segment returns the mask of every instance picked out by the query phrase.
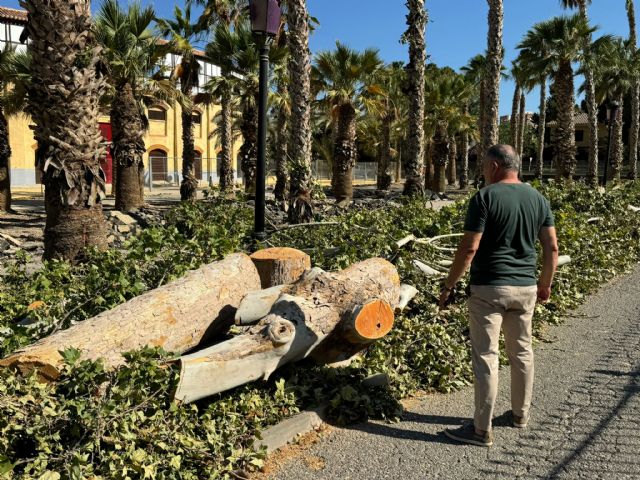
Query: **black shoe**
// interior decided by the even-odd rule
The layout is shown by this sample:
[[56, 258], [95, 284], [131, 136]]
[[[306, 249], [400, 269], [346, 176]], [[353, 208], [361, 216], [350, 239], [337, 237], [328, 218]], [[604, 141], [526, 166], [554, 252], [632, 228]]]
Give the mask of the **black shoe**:
[[478, 435], [473, 424], [469, 424], [456, 429], [446, 429], [444, 432], [446, 436], [453, 440], [460, 442], [483, 447], [489, 447], [493, 445], [493, 434], [489, 431], [482, 435]]

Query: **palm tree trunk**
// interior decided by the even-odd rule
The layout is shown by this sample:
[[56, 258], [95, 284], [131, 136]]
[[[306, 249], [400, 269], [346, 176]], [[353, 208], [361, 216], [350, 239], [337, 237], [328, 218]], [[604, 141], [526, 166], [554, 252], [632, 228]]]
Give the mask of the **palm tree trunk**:
[[623, 135], [624, 97], [622, 95], [616, 99], [620, 106], [617, 111], [617, 115], [614, 119], [612, 127], [613, 142], [612, 149], [612, 153], [610, 167], [610, 179], [616, 182], [620, 181], [623, 162], [624, 147], [623, 142]]
[[435, 184], [435, 180], [433, 156], [433, 139], [430, 139], [425, 142], [424, 170], [425, 186], [425, 190], [435, 191], [437, 188]]
[[448, 181], [449, 185], [455, 185], [457, 181], [457, 158], [458, 154], [457, 147], [457, 140], [455, 136], [451, 138], [449, 158], [448, 171]]
[[459, 185], [460, 189], [465, 189], [468, 185], [468, 170], [469, 148], [469, 136], [467, 132], [463, 132], [461, 140], [461, 171], [459, 181]]
[[344, 104], [339, 107], [338, 115], [337, 138], [334, 149], [333, 180], [334, 195], [338, 203], [351, 201], [353, 197], [353, 181], [352, 177], [357, 155], [356, 142], [356, 112], [354, 108], [351, 104]]
[[520, 102], [520, 107], [518, 123], [518, 148], [517, 151], [522, 163], [522, 158], [524, 150], [524, 137], [526, 125], [526, 96], [522, 92]]
[[233, 191], [234, 177], [234, 172], [232, 164], [233, 143], [232, 126], [232, 99], [229, 85], [224, 85], [221, 97], [221, 149], [218, 168], [220, 179], [220, 189], [223, 195], [229, 194]]
[[245, 192], [251, 196], [255, 195], [256, 187], [257, 161], [257, 135], [258, 117], [257, 102], [247, 102], [243, 109], [242, 116], [241, 132], [243, 137], [243, 143], [239, 151], [241, 159], [241, 166], [243, 173], [245, 188]]
[[537, 154], [536, 170], [535, 173], [536, 178], [542, 180], [543, 176], [544, 158], [545, 133], [546, 125], [546, 98], [547, 90], [546, 77], [540, 82], [540, 97], [539, 118]]
[[312, 141], [310, 121], [311, 117], [311, 98], [310, 77], [311, 67], [310, 52], [308, 43], [309, 35], [308, 13], [306, 6], [306, 0], [289, 0], [287, 20], [289, 28], [289, 35], [288, 40], [290, 51], [289, 60], [291, 103], [292, 112], [291, 117], [291, 135], [292, 139], [291, 150], [291, 182], [289, 218], [291, 222], [297, 223], [312, 221], [313, 213], [310, 193], [311, 185], [311, 169]]
[[556, 135], [557, 140], [558, 170], [558, 176], [565, 179], [566, 182], [571, 183], [574, 171], [576, 160], [574, 107], [575, 103], [574, 92], [574, 78], [572, 66], [570, 62], [566, 61], [559, 64], [558, 70], [554, 76], [554, 80], [555, 84], [554, 89], [558, 104], [558, 115]]
[[[289, 126], [289, 112], [285, 106], [281, 106], [278, 113], [276, 142], [276, 182], [274, 194], [277, 201], [282, 202], [288, 197], [288, 150], [289, 138], [288, 134]], [[288, 93], [288, 89], [286, 85], [283, 81], [279, 86], [281, 98], [284, 98]]]
[[389, 114], [384, 116], [382, 123], [382, 138], [380, 148], [380, 154], [377, 177], [377, 187], [379, 190], [386, 191], [390, 188], [392, 179], [389, 172], [389, 168], [391, 161], [391, 129], [393, 116]]
[[10, 165], [11, 151], [9, 139], [9, 134], [8, 123], [1, 106], [0, 107], [0, 212], [7, 212], [11, 211], [11, 196], [10, 173]]
[[480, 158], [484, 157], [490, 147], [498, 142], [499, 134], [498, 122], [499, 116], [499, 95], [502, 63], [503, 57], [503, 0], [487, 0], [489, 6], [488, 25], [487, 73], [484, 96], [485, 111], [482, 131], [481, 146], [479, 154]]
[[[628, 178], [632, 180], [637, 179], [637, 171], [640, 123], [640, 79], [638, 79], [632, 87], [631, 96], [631, 122], [629, 134], [629, 171]], [[638, 55], [636, 25], [634, 4], [633, 0], [627, 0], [626, 2], [630, 32], [629, 39], [630, 48], [636, 57]]]
[[[194, 160], [195, 158], [195, 147], [193, 127], [193, 112], [191, 108], [183, 107], [181, 115], [182, 123], [182, 144], [183, 148], [182, 163], [182, 180], [180, 188], [181, 196], [181, 201], [195, 201], [197, 197], [197, 191], [198, 181], [195, 176]], [[191, 98], [193, 89], [194, 82], [193, 78], [196, 73], [192, 71], [191, 62], [190, 58], [183, 58], [182, 62], [181, 91], [187, 98]]]
[[405, 162], [405, 178], [404, 194], [410, 196], [420, 196], [424, 195], [423, 159], [425, 150], [424, 127], [424, 120], [425, 102], [424, 95], [426, 54], [425, 35], [427, 16], [424, 0], [407, 0], [406, 4], [408, 8], [407, 22], [408, 28], [405, 34], [409, 47], [409, 62], [407, 68], [409, 108], [408, 149]]
[[476, 162], [475, 180], [477, 181], [483, 176], [483, 169], [482, 164], [484, 155], [481, 151], [482, 147], [481, 143], [484, 136], [485, 120], [486, 114], [485, 99], [486, 95], [485, 90], [485, 80], [481, 80], [479, 87], [479, 105], [478, 130], [480, 134], [480, 141], [476, 148], [477, 157]]
[[521, 90], [520, 86], [516, 84], [516, 86], [512, 102], [512, 110], [510, 122], [510, 134], [511, 144], [517, 152], [518, 150], [518, 139], [519, 125], [518, 127], [520, 105], [521, 95]]
[[97, 120], [100, 112], [100, 100], [104, 85], [104, 79], [98, 76], [98, 63], [100, 59], [100, 49], [92, 33], [90, 0], [24, 0], [20, 3], [28, 12], [27, 31], [31, 40], [27, 47], [32, 59], [31, 74], [37, 81], [29, 84], [27, 110], [35, 123], [34, 134], [39, 146], [39, 166], [44, 173], [46, 217], [44, 258], [80, 259], [86, 247], [106, 248], [107, 221], [102, 212], [102, 200], [105, 195], [105, 177], [99, 163], [106, 153]]
[[143, 157], [146, 151], [144, 140], [145, 130], [138, 104], [130, 84], [126, 83], [116, 87], [116, 92], [111, 108], [111, 121], [113, 136], [112, 152], [114, 164], [118, 165], [117, 172], [115, 203], [115, 208], [123, 212], [140, 208], [144, 204], [143, 191], [140, 184], [144, 169], [143, 162]]
[[436, 129], [433, 141], [433, 160], [435, 173], [434, 178], [434, 190], [439, 193], [445, 192], [446, 188], [446, 180], [447, 166], [451, 150], [446, 125], [439, 125]]

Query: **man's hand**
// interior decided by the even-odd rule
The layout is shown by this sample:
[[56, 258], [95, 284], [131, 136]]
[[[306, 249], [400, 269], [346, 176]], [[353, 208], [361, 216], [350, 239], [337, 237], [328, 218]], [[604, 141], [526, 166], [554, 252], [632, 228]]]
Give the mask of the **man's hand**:
[[537, 295], [538, 301], [542, 303], [548, 302], [550, 298], [551, 294], [551, 287], [549, 286], [542, 286], [538, 285]]
[[439, 302], [439, 306], [440, 310], [445, 310], [448, 306], [450, 302], [449, 301], [451, 297], [453, 290], [443, 286], [441, 290]]

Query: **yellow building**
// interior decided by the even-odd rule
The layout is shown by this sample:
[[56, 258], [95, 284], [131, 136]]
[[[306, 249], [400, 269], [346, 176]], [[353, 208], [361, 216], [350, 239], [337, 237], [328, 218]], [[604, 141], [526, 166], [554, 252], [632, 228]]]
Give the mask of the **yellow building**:
[[[150, 127], [145, 137], [147, 152], [145, 156], [145, 182], [149, 187], [151, 179], [154, 186], [177, 184], [181, 181], [182, 148], [181, 131], [182, 126], [180, 106], [176, 105], [159, 104], [149, 108], [148, 114]], [[10, 162], [12, 187], [31, 187], [40, 183], [40, 173], [35, 167], [35, 153], [37, 145], [30, 128], [30, 118], [23, 116], [9, 118], [9, 131], [12, 154]], [[217, 159], [220, 147], [213, 133], [216, 127], [214, 120], [216, 114], [219, 110], [219, 106], [201, 106], [194, 109], [194, 132], [196, 155], [196, 175], [203, 185], [210, 181], [214, 183], [218, 182]], [[0, 7], [0, 49], [8, 42], [20, 50], [27, 48], [18, 41], [27, 21], [26, 11], [3, 7]], [[199, 62], [201, 67], [199, 84], [204, 85], [210, 78], [221, 75], [219, 67], [205, 61], [204, 53], [198, 52], [201, 57]], [[106, 139], [110, 140], [110, 125], [108, 116], [99, 119], [101, 129]], [[180, 56], [169, 54], [165, 61], [170, 68], [180, 63]], [[109, 155], [103, 166], [109, 184], [111, 181], [111, 160]], [[239, 145], [235, 144], [232, 158], [237, 158]], [[237, 176], [241, 169], [236, 164], [235, 169]]]

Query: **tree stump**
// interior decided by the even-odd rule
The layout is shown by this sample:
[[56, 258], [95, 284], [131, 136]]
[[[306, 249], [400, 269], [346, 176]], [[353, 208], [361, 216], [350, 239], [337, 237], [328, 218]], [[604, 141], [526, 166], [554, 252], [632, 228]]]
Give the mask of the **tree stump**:
[[292, 248], [284, 247], [275, 247], [261, 250], [250, 255], [258, 271], [261, 281], [262, 288], [267, 289], [275, 286], [296, 283], [305, 272], [311, 268], [311, 259], [306, 253]]
[[188, 273], [176, 281], [146, 293], [97, 316], [79, 323], [66, 330], [58, 332], [16, 352], [0, 362], [1, 367], [16, 367], [25, 373], [37, 369], [44, 380], [55, 380], [59, 375], [62, 358], [58, 351], [72, 347], [81, 350], [83, 359], [95, 360], [103, 357], [106, 367], [114, 367], [125, 363], [121, 353], [147, 346], [159, 346], [168, 351], [182, 353], [200, 344], [203, 339], [210, 338], [222, 332], [232, 325], [237, 307], [247, 293], [260, 289], [260, 279], [252, 260], [246, 254], [233, 254], [222, 260]]

